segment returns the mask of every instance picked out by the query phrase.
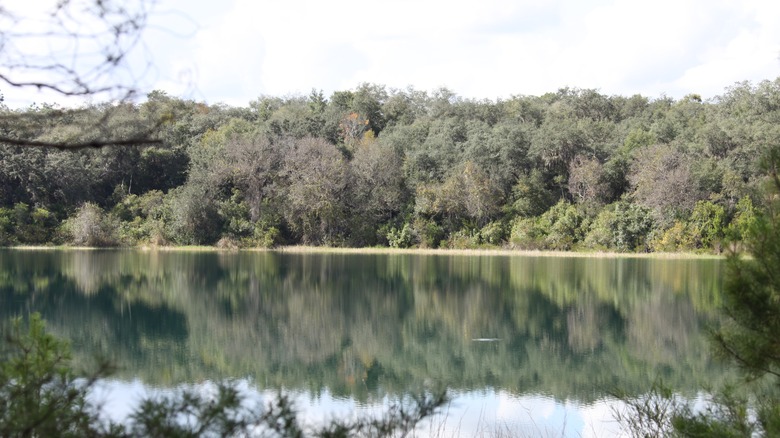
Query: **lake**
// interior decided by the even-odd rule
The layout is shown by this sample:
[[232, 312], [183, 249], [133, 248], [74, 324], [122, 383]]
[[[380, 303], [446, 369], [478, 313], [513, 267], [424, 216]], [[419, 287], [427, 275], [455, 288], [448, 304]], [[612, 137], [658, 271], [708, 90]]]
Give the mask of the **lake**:
[[110, 356], [121, 368], [115, 377], [103, 383], [100, 395], [112, 415], [121, 418], [143, 394], [186, 386], [204, 387], [225, 379], [236, 379], [252, 397], [267, 398], [281, 389], [292, 395], [309, 421], [357, 412], [374, 412], [409, 392], [446, 387], [454, 397], [445, 414], [424, 424], [438, 435], [495, 435], [497, 430], [510, 430], [518, 435], [601, 436], [618, 433], [610, 413], [617, 403], [608, 395], [617, 388], [640, 395], [659, 379], [690, 398], [727, 377], [723, 367], [711, 359], [705, 330], [716, 318], [725, 263], [719, 259], [498, 255], [395, 254], [106, 250], [0, 250], [0, 315], [4, 318], [40, 311], [52, 332], [71, 340], [77, 362], [86, 364], [94, 356]]

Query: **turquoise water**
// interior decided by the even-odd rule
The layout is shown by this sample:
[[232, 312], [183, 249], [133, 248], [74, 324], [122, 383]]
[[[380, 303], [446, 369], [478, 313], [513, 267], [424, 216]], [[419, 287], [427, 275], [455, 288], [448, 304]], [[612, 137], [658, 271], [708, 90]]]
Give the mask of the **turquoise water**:
[[615, 405], [608, 393], [618, 388], [639, 395], [659, 379], [689, 396], [696, 396], [705, 383], [714, 384], [726, 376], [721, 366], [711, 360], [704, 329], [715, 320], [721, 289], [722, 261], [710, 259], [677, 259], [381, 254], [297, 254], [277, 252], [198, 252], [119, 250], [0, 250], [0, 314], [3, 318], [40, 311], [52, 331], [71, 340], [79, 363], [98, 355], [111, 357], [121, 368], [101, 396], [119, 417], [143, 394], [185, 386], [208, 388], [211, 382], [237, 378], [253, 397], [265, 397], [281, 389], [293, 395], [312, 422], [336, 414], [374, 411], [407, 393], [446, 387], [454, 397], [446, 416], [429, 424], [438, 434], [470, 436], [476, 431], [500, 427], [574, 436], [611, 434], [610, 411]]

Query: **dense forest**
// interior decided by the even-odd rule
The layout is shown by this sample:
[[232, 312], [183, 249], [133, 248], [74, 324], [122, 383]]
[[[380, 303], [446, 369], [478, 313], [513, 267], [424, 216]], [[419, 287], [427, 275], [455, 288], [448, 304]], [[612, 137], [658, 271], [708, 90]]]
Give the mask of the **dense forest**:
[[[739, 238], [765, 201], [762, 189], [767, 173], [760, 166], [771, 147], [780, 140], [780, 79], [756, 84], [738, 83], [709, 101], [692, 94], [681, 99], [609, 96], [590, 90], [564, 88], [541, 96], [519, 96], [497, 101], [464, 99], [449, 91], [390, 90], [381, 85], [366, 84], [327, 97], [315, 90], [309, 96], [261, 97], [242, 107], [203, 103], [151, 92], [144, 103], [98, 104], [67, 110], [51, 105], [35, 105], [22, 110], [1, 109], [0, 131], [4, 137], [82, 145], [72, 150], [9, 144], [0, 146], [0, 245], [67, 244], [94, 246], [131, 245], [217, 245], [223, 247], [267, 247], [283, 244], [452, 248], [505, 247], [526, 249], [643, 251], [721, 251], [723, 238]], [[90, 143], [110, 138], [139, 138], [139, 144], [89, 148]]]

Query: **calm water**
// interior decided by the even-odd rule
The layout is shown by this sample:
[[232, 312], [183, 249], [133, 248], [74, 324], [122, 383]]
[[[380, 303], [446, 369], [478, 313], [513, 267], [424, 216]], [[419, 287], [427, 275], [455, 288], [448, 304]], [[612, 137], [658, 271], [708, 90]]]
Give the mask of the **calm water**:
[[96, 355], [111, 356], [122, 368], [116, 378], [104, 383], [110, 410], [121, 417], [143, 393], [186, 385], [208, 386], [210, 382], [237, 377], [255, 397], [265, 397], [281, 388], [293, 394], [310, 419], [356, 411], [372, 411], [412, 390], [445, 386], [456, 396], [446, 417], [433, 426], [466, 436], [496, 427], [571, 436], [604, 435], [611, 431], [609, 391], [618, 387], [641, 395], [657, 378], [693, 397], [705, 383], [713, 384], [725, 377], [721, 368], [710, 359], [705, 330], [715, 317], [720, 293], [723, 262], [716, 260], [674, 260], [506, 256], [326, 254], [108, 251], [64, 251], [0, 250], [0, 317], [40, 312], [54, 332], [71, 340], [79, 362]]

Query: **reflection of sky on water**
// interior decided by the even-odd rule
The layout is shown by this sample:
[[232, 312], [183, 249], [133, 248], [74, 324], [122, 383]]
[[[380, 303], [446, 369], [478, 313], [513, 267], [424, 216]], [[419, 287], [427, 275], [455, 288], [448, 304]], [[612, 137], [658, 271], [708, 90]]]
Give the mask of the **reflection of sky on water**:
[[[417, 436], [613, 436], [617, 434], [605, 388], [620, 388], [633, 395], [647, 390], [657, 378], [687, 394], [723, 378], [723, 369], [709, 359], [709, 345], [700, 328], [712, 320], [719, 295], [722, 262], [715, 260], [679, 260], [478, 256], [249, 253], [215, 253], [112, 251], [0, 251], [0, 316], [7, 317], [39, 311], [55, 334], [70, 339], [79, 362], [93, 356], [110, 357], [123, 367], [116, 380], [107, 381], [94, 395], [118, 421], [126, 417], [142, 398], [158, 388], [175, 388], [178, 383], [206, 388], [205, 382], [244, 376], [244, 386], [299, 388], [291, 392], [308, 422], [380, 412], [398, 394], [430, 384], [451, 387], [455, 397], [443, 415], [424, 424], [428, 431]], [[249, 391], [256, 400], [276, 394], [276, 389]]]
[[[504, 431], [513, 436], [598, 437], [619, 436], [619, 427], [611, 416], [615, 400], [605, 399], [586, 405], [567, 401], [562, 403], [541, 395], [514, 396], [504, 391], [483, 390], [451, 393], [452, 400], [439, 414], [418, 426], [418, 437], [435, 436], [446, 437], [501, 436]], [[334, 397], [326, 388], [318, 396], [302, 391], [289, 391], [305, 423], [317, 424], [336, 417], [343, 419], [378, 415], [393, 401], [386, 397], [381, 403], [363, 404], [347, 398]], [[157, 394], [173, 394], [175, 389], [151, 389], [138, 380], [129, 381], [107, 380], [100, 383], [91, 394], [92, 400], [100, 404], [108, 417], [116, 421], [127, 418], [139, 401], [146, 396]], [[261, 402], [277, 396], [277, 390], [256, 390], [246, 380], [238, 381], [239, 387], [250, 400]], [[215, 385], [208, 382], [195, 387], [206, 393], [214, 390]]]

